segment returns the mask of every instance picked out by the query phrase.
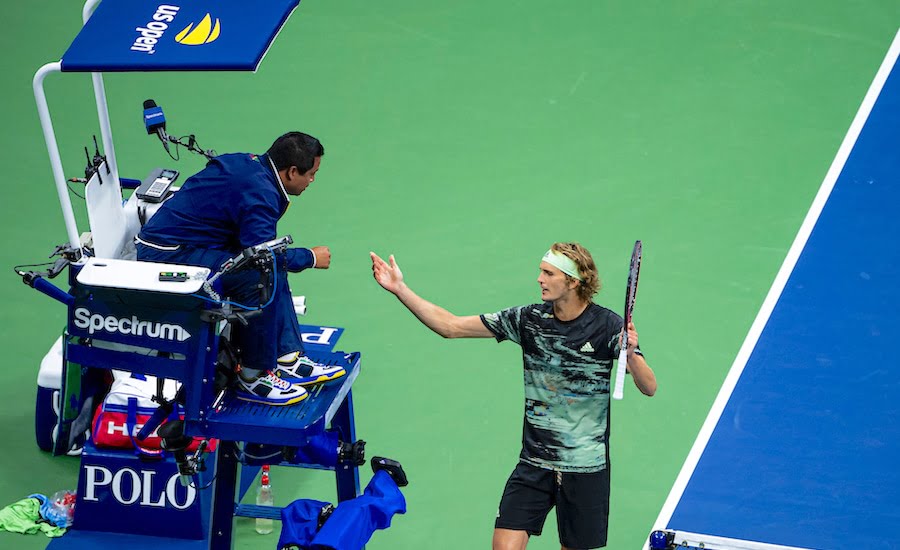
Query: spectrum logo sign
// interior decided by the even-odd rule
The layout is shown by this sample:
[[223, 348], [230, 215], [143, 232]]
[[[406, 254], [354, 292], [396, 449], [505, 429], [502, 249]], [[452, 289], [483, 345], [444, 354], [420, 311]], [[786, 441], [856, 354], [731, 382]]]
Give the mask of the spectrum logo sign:
[[118, 318], [112, 315], [104, 317], [103, 315], [93, 313], [88, 309], [81, 307], [74, 310], [74, 325], [78, 328], [87, 331], [90, 336], [99, 331], [104, 331], [109, 333], [161, 339], [182, 342], [191, 338], [191, 334], [185, 329], [179, 325], [141, 320], [134, 316], [130, 318]]
[[[152, 20], [141, 27], [134, 28], [139, 33], [130, 49], [134, 51], [150, 54], [156, 53], [155, 46], [164, 36], [180, 10], [180, 6], [168, 5], [159, 5], [153, 15]], [[220, 34], [220, 21], [207, 13], [199, 23], [191, 23], [176, 34], [175, 41], [181, 45], [196, 46], [207, 44], [216, 40]]]

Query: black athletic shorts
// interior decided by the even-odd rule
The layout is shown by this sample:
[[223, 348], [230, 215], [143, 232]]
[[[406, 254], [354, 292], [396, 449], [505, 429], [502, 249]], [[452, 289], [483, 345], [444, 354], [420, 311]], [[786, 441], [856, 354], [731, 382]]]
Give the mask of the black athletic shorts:
[[563, 473], [544, 469], [519, 462], [506, 484], [495, 523], [495, 528], [527, 531], [529, 535], [540, 535], [546, 518], [551, 508], [556, 507], [558, 528], [561, 545], [573, 549], [591, 549], [606, 546], [608, 525], [610, 484], [609, 469], [594, 473]]

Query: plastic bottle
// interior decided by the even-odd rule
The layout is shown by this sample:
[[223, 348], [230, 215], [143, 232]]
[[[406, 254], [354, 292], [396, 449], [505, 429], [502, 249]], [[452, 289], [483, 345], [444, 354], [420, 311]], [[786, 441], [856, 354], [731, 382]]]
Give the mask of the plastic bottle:
[[67, 528], [72, 525], [74, 516], [74, 508], [76, 501], [76, 493], [66, 490], [62, 490], [55, 493], [41, 505], [40, 510], [41, 517], [48, 522], [60, 528]]
[[[269, 465], [262, 465], [261, 483], [257, 495], [256, 504], [262, 506], [274, 506], [274, 502], [269, 475]], [[256, 518], [255, 529], [258, 534], [270, 534], [273, 530], [274, 520], [266, 518]]]

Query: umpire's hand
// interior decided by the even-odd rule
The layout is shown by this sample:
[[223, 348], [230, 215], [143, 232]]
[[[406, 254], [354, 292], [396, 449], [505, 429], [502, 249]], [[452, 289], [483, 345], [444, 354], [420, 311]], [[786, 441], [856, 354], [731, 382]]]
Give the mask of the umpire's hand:
[[325, 246], [317, 246], [310, 248], [315, 257], [315, 269], [327, 269], [330, 267], [331, 257], [331, 253], [329, 247]]

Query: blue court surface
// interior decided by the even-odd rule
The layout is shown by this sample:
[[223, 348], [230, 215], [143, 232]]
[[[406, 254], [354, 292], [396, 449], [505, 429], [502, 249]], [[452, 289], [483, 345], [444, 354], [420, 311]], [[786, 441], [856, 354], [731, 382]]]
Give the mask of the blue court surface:
[[900, 32], [874, 80], [658, 518], [654, 528], [677, 532], [676, 540], [713, 548], [900, 548], [900, 368], [896, 345], [900, 340], [900, 110]]

